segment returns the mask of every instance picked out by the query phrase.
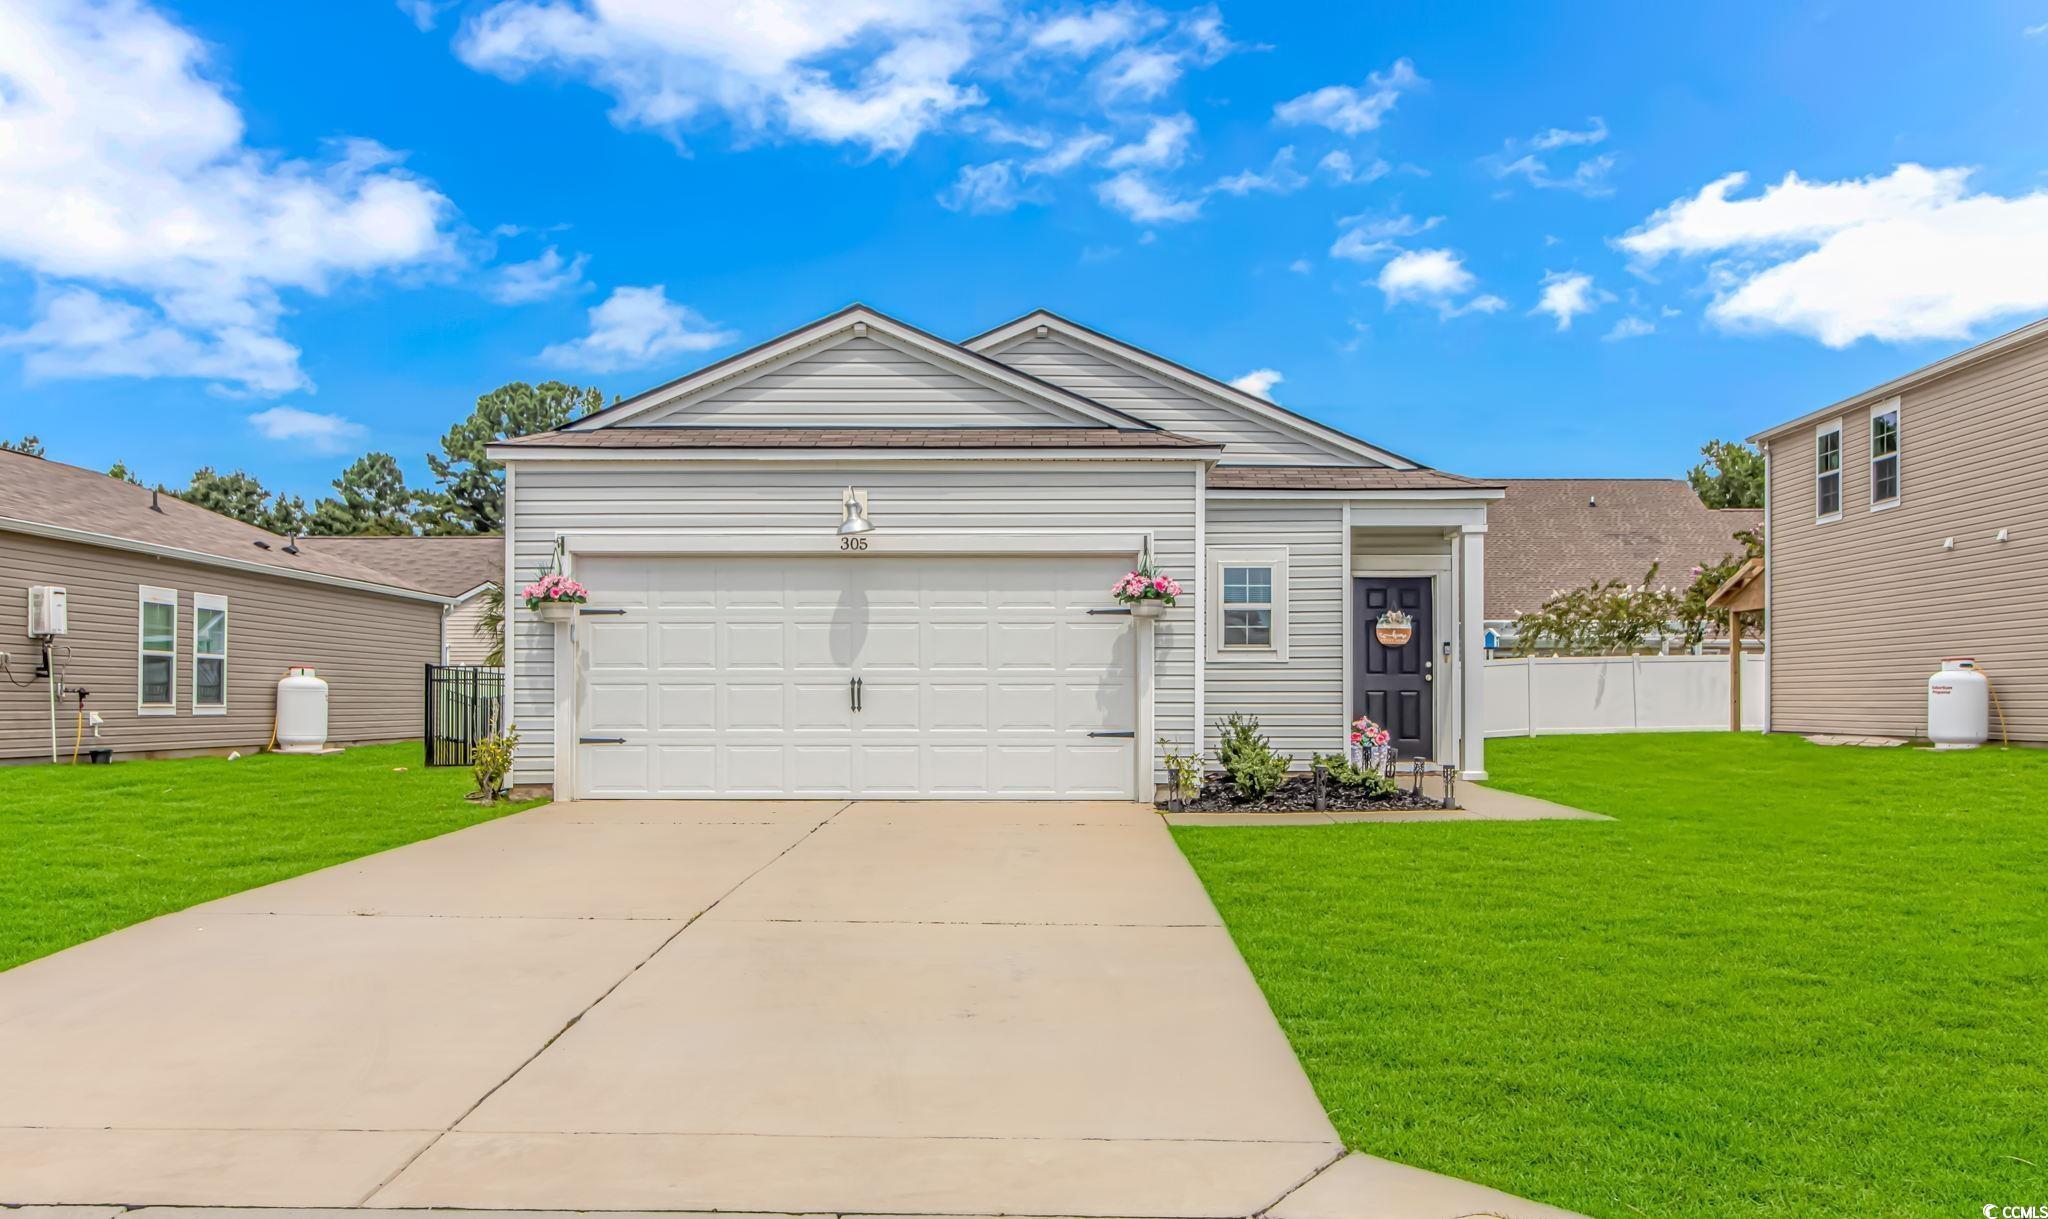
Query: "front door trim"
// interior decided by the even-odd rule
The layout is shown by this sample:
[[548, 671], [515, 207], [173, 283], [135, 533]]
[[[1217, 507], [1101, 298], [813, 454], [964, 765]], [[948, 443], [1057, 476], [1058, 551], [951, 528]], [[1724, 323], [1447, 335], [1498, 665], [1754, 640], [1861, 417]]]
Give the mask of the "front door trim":
[[[1447, 671], [1438, 672], [1436, 604], [1439, 583], [1432, 574], [1414, 573], [1387, 574], [1355, 573], [1351, 581], [1350, 663], [1352, 676], [1348, 717], [1373, 714], [1374, 694], [1387, 693], [1389, 703], [1403, 693], [1413, 695], [1419, 703], [1413, 722], [1414, 731], [1405, 733], [1387, 708], [1382, 708], [1374, 718], [1390, 731], [1403, 757], [1435, 758], [1437, 739], [1437, 687], [1448, 679]], [[1414, 618], [1414, 635], [1403, 651], [1412, 648], [1413, 674], [1377, 677], [1370, 672], [1371, 657], [1377, 645], [1372, 633], [1379, 613], [1368, 602], [1369, 594], [1377, 588], [1386, 588], [1410, 602], [1406, 607]]]

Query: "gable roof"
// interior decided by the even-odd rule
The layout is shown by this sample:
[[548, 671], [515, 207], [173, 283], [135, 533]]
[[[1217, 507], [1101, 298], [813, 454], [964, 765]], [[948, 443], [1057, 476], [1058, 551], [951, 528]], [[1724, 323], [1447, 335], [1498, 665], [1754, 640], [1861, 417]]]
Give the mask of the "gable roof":
[[561, 431], [584, 432], [619, 426], [656, 409], [679, 405], [681, 400], [767, 372], [789, 358], [848, 337], [881, 336], [961, 376], [998, 386], [1063, 418], [1079, 417], [1097, 426], [1155, 431], [1151, 424], [856, 303], [830, 315], [568, 423]]
[[154, 554], [369, 590], [414, 599], [445, 601], [445, 596], [302, 539], [295, 554], [285, 553], [287, 539], [220, 514], [84, 468], [0, 450], [0, 529]]
[[1210, 490], [1355, 491], [1399, 491], [1422, 490], [1468, 491], [1476, 498], [1497, 498], [1503, 483], [1463, 477], [1428, 468], [1400, 469], [1381, 467], [1312, 466], [1219, 466], [1211, 467], [1206, 478]]
[[1339, 451], [1399, 469], [1420, 467], [1418, 462], [1382, 448], [1193, 369], [1070, 320], [1049, 310], [1039, 309], [965, 340], [961, 346], [980, 352], [991, 352], [1014, 340], [1034, 334], [1042, 328], [1095, 353], [1123, 361], [1170, 384], [1292, 432], [1305, 434]]
[[307, 537], [297, 541], [302, 553], [337, 556], [379, 572], [404, 585], [440, 595], [460, 599], [486, 585], [504, 580], [505, 550], [504, 537], [498, 534], [443, 536], [383, 535]]
[[1171, 449], [1212, 450], [1220, 447], [1210, 442], [1163, 431], [1077, 427], [844, 428], [680, 427], [651, 426], [601, 429], [587, 432], [545, 432], [499, 442], [491, 448], [542, 449], [699, 450], [810, 449], [839, 450], [886, 449]]
[[2043, 318], [1829, 405], [1755, 433], [1748, 438], [1749, 443], [1756, 444], [1781, 433], [1896, 396], [1926, 383], [2048, 337], [2048, 318]]
[[1762, 509], [1711, 509], [1704, 506], [1687, 483], [1676, 479], [1499, 479], [1507, 495], [1488, 509], [1484, 617], [1497, 621], [1532, 611], [1557, 592], [1599, 580], [1640, 581], [1653, 562], [1659, 564], [1658, 586], [1682, 588], [1692, 583], [1691, 567], [1743, 553], [1734, 532], [1762, 529]]

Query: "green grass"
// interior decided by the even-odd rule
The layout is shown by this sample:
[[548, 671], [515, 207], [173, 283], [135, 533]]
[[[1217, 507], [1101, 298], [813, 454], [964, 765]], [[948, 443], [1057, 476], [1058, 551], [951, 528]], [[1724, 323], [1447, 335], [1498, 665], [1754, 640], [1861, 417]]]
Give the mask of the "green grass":
[[467, 769], [423, 768], [419, 743], [354, 748], [325, 757], [271, 755], [130, 762], [100, 767], [39, 765], [0, 767], [0, 970], [157, 915], [494, 818], [531, 804], [478, 807], [461, 798], [475, 787]]
[[1798, 738], [1700, 734], [1504, 740], [1487, 746], [1496, 786], [1616, 816], [1616, 821], [1175, 830], [1176, 838], [1208, 887], [1348, 1145], [1598, 1216], [1975, 1216], [1985, 1206], [2048, 1203], [2048, 751], [1988, 749], [1969, 754], [1811, 746]]

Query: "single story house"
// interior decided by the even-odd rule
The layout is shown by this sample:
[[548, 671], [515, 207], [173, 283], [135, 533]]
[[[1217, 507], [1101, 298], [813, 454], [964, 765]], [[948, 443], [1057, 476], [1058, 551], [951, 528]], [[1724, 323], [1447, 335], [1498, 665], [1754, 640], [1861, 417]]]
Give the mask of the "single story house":
[[[1403, 751], [1484, 776], [1480, 657], [1487, 520], [1500, 485], [1444, 473], [1222, 383], [1164, 357], [1041, 310], [956, 343], [857, 305], [550, 431], [489, 446], [507, 468], [508, 589], [557, 568], [591, 588], [591, 603], [565, 623], [512, 607], [508, 706], [521, 736], [513, 781], [577, 797], [1150, 798], [1164, 778], [1160, 750], [1212, 750], [1219, 716], [1252, 714], [1297, 767], [1344, 745], [1348, 721], [1365, 711], [1389, 725]], [[1110, 586], [1146, 560], [1184, 586], [1179, 603], [1156, 621], [1120, 610]]]
[[323, 553], [337, 555], [382, 572], [405, 585], [454, 599], [445, 609], [440, 632], [438, 663], [445, 665], [484, 665], [497, 640], [478, 634], [485, 615], [486, 595], [504, 577], [504, 536], [496, 534], [442, 536], [380, 535], [301, 539]]
[[[352, 559], [324, 539], [281, 537], [140, 486], [57, 462], [0, 450], [0, 756], [0, 762], [69, 759], [78, 736], [79, 691], [104, 721], [97, 736], [88, 728], [83, 747], [112, 749], [117, 757], [186, 755], [262, 748], [272, 736], [277, 682], [289, 665], [310, 665], [329, 683], [329, 740], [350, 743], [418, 738], [422, 734], [423, 666], [439, 657], [443, 617], [456, 599]], [[63, 634], [31, 636], [30, 610], [35, 588], [62, 588], [67, 620]]]
[[2041, 320], [1769, 429], [1752, 438], [1766, 456], [1767, 546], [1765, 584], [1769, 663], [1768, 731], [1918, 738], [1927, 734], [1927, 680], [1948, 657], [1973, 656], [1988, 676], [2012, 740], [2048, 743], [2048, 637], [2043, 637], [2041, 608], [2048, 591], [2048, 369], [2048, 319]]
[[1693, 569], [1745, 553], [1735, 534], [1746, 531], [1762, 535], [1763, 509], [1709, 509], [1685, 480], [1644, 478], [1536, 478], [1498, 480], [1506, 495], [1489, 513], [1485, 623], [1503, 642], [1513, 640], [1515, 618], [1538, 609], [1558, 592], [1616, 579], [1637, 584], [1655, 564], [1657, 587], [1679, 591], [1693, 584]]

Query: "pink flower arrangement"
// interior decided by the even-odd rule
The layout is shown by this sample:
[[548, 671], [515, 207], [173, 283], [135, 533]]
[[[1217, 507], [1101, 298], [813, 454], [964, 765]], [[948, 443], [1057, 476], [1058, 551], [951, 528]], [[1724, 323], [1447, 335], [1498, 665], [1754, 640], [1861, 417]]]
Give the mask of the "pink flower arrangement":
[[1171, 606], [1185, 590], [1169, 576], [1141, 571], [1132, 571], [1120, 578], [1112, 587], [1111, 592], [1118, 601], [1127, 604], [1149, 600], [1157, 600]]
[[559, 573], [549, 572], [522, 590], [528, 609], [538, 609], [543, 603], [585, 603], [588, 599], [588, 590], [581, 584]]
[[1351, 726], [1349, 737], [1354, 764], [1380, 772], [1385, 774], [1392, 754], [1389, 732], [1368, 717], [1362, 715]]

